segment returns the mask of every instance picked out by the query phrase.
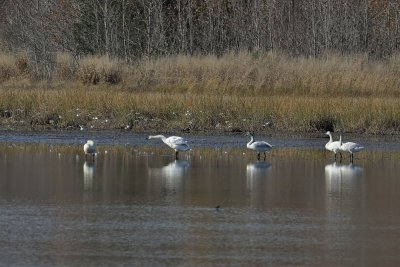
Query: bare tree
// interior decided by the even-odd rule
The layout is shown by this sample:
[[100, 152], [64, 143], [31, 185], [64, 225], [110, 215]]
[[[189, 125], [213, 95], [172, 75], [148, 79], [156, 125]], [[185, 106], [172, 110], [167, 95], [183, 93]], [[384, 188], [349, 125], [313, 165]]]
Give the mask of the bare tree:
[[0, 0], [0, 47], [29, 52], [35, 64], [37, 73], [50, 76], [54, 54], [59, 51], [67, 51], [76, 56], [91, 54], [101, 54], [130, 61], [142, 57], [155, 57], [173, 54], [211, 54], [220, 55], [228, 51], [260, 51], [281, 50], [293, 55], [317, 57], [333, 49], [344, 54], [366, 52], [373, 58], [384, 58], [400, 50], [400, 2], [396, 0], [357, 0], [353, 1], [341, 0], [244, 0], [57, 0]]

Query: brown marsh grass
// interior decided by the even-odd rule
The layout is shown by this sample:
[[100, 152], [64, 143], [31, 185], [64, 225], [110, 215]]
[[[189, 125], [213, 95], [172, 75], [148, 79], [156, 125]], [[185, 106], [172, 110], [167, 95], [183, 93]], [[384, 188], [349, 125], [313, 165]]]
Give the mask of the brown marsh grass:
[[[77, 59], [66, 53], [59, 53], [55, 58], [53, 77], [47, 87], [58, 86], [60, 82], [66, 82], [65, 90], [69, 87], [71, 80], [76, 86], [83, 85], [112, 85], [119, 90], [125, 90], [133, 92], [142, 91], [177, 93], [195, 93], [248, 95], [257, 96], [261, 95], [326, 96], [400, 96], [400, 55], [395, 55], [385, 60], [378, 61], [370, 60], [364, 54], [343, 56], [332, 53], [320, 58], [291, 57], [277, 52], [261, 53], [243, 53], [228, 53], [220, 57], [212, 56], [190, 56], [180, 55], [154, 59], [144, 59], [135, 63], [129, 64], [103, 56], [88, 56]], [[33, 66], [25, 54], [0, 54], [0, 80], [3, 88], [11, 79], [13, 88], [24, 87], [25, 73], [34, 73]], [[21, 86], [17, 83], [21, 79]]]
[[198, 93], [227, 94], [254, 95], [296, 95], [319, 96], [386, 96], [391, 95], [400, 96], [400, 59], [397, 55], [385, 61], [369, 61], [365, 55], [356, 55], [345, 57], [332, 54], [318, 59], [298, 57], [294, 58], [277, 53], [269, 53], [258, 55], [248, 53], [228, 54], [221, 57], [209, 56], [196, 57], [182, 56], [177, 56], [153, 60], [143, 60], [127, 73], [131, 74], [125, 78], [125, 87], [131, 90], [150, 90], [170, 92], [172, 91]]
[[156, 130], [172, 131], [177, 130], [190, 132], [205, 131], [235, 132], [251, 130], [264, 132], [285, 131], [290, 133], [319, 132], [330, 130], [341, 130], [345, 132], [352, 132], [374, 134], [391, 134], [400, 132], [400, 103], [397, 98], [389, 97], [344, 97], [268, 96], [236, 96], [197, 94], [160, 93], [113, 91], [106, 89], [89, 89], [54, 90], [0, 90], [0, 117], [3, 128], [64, 128], [75, 128], [81, 125], [95, 129], [106, 129], [125, 128], [139, 131]]
[[55, 61], [53, 80], [35, 80], [29, 78], [31, 64], [25, 56], [0, 54], [0, 127], [8, 129], [31, 128], [76, 128], [81, 125], [94, 129], [108, 129], [123, 128], [141, 131], [154, 130], [173, 131], [180, 130], [188, 132], [205, 131], [237, 132], [250, 130], [268, 132], [310, 133], [329, 130], [374, 134], [392, 134], [400, 132], [400, 56], [394, 56], [384, 61], [369, 61], [365, 55], [341, 56], [333, 54], [317, 59], [298, 57], [294, 58], [278, 53], [253, 54], [249, 53], [229, 53], [223, 56], [174, 56], [151, 60], [147, 59], [129, 65], [106, 57], [93, 56], [77, 59], [67, 54], [59, 53]]

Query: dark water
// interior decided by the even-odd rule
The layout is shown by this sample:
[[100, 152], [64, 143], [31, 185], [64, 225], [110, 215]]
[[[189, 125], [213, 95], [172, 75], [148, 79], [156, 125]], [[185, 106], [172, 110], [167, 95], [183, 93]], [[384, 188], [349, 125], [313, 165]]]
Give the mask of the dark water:
[[[171, 151], [156, 147], [142, 148], [140, 144], [124, 147], [102, 146], [95, 160], [86, 160], [80, 151], [82, 146], [70, 145], [56, 146], [20, 143], [8, 140], [1, 146], [0, 154], [0, 265], [7, 266], [252, 266], [400, 266], [400, 204], [399, 155], [391, 150], [371, 149], [359, 154], [352, 165], [345, 158], [340, 165], [321, 149], [326, 139], [310, 141], [312, 148], [291, 146], [276, 149], [263, 161], [257, 161], [254, 154], [239, 148], [232, 150], [201, 145], [190, 153], [182, 154], [178, 162], [173, 159]], [[239, 135], [238, 140], [247, 140]], [[225, 137], [227, 142], [233, 139]]]

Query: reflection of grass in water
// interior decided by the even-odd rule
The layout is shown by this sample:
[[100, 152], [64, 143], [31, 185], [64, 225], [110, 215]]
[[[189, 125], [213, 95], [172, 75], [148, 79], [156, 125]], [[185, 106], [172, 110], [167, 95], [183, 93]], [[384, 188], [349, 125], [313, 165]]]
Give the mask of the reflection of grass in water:
[[[0, 150], [4, 153], [17, 153], [21, 152], [28, 153], [38, 153], [43, 152], [67, 154], [84, 155], [83, 148], [83, 144], [68, 145], [35, 144], [25, 143], [0, 143]], [[256, 160], [256, 152], [243, 148], [194, 148], [191, 152], [180, 152], [180, 159], [186, 160], [191, 158], [218, 159], [224, 158], [229, 159], [235, 159], [242, 158], [248, 160]], [[135, 146], [113, 145], [97, 145], [97, 150], [99, 155], [110, 154], [108, 155], [119, 154], [128, 154], [132, 156], [171, 156], [171, 160], [174, 156], [173, 149], [163, 146]], [[306, 159], [315, 160], [333, 158], [333, 153], [327, 151], [322, 147], [319, 149], [295, 148], [276, 148], [267, 154], [267, 161], [272, 158], [291, 159]], [[379, 161], [387, 159], [400, 159], [400, 152], [394, 151], [371, 151], [365, 150], [356, 154], [356, 158]], [[348, 153], [343, 153], [344, 157], [348, 159]]]
[[47, 152], [62, 153], [66, 153], [77, 154], [77, 153], [82, 151], [82, 155], [83, 153], [83, 145], [61, 145], [41, 144], [19, 143], [1, 143], [0, 146], [0, 150], [7, 153], [17, 153], [21, 152], [28, 153]]

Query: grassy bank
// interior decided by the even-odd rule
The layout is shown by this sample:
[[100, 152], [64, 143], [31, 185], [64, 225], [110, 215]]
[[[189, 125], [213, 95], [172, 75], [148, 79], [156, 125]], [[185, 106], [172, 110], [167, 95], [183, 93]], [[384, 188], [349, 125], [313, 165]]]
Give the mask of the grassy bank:
[[373, 134], [392, 134], [400, 132], [400, 59], [394, 57], [384, 62], [372, 62], [362, 56], [340, 57], [333, 55], [318, 59], [293, 58], [273, 53], [261, 55], [243, 53], [238, 55], [228, 54], [219, 58], [211, 56], [199, 57], [176, 56], [157, 60], [146, 60], [133, 64], [126, 64], [103, 57], [90, 57], [75, 61], [67, 54], [60, 54], [56, 60], [51, 79], [37, 79], [28, 59], [22, 55], [3, 56], [0, 60], [0, 127], [4, 129], [78, 129], [79, 125], [91, 129], [123, 129], [139, 131], [179, 131], [190, 132], [207, 131], [234, 132], [251, 130], [262, 132], [314, 133], [329, 130]]
[[351, 132], [375, 134], [389, 134], [398, 133], [400, 129], [400, 103], [397, 98], [367, 97], [352, 98], [332, 97], [259, 96], [255, 97], [184, 94], [111, 92], [105, 89], [75, 90], [0, 90], [0, 115], [2, 127], [14, 129], [22, 128], [43, 129], [47, 128], [74, 129], [81, 125], [89, 129], [112, 129], [127, 128], [138, 131], [147, 131], [152, 130], [197, 132], [198, 131], [227, 131], [231, 132], [253, 130], [261, 132], [285, 131], [289, 132], [314, 132], [340, 129], [345, 132]]

